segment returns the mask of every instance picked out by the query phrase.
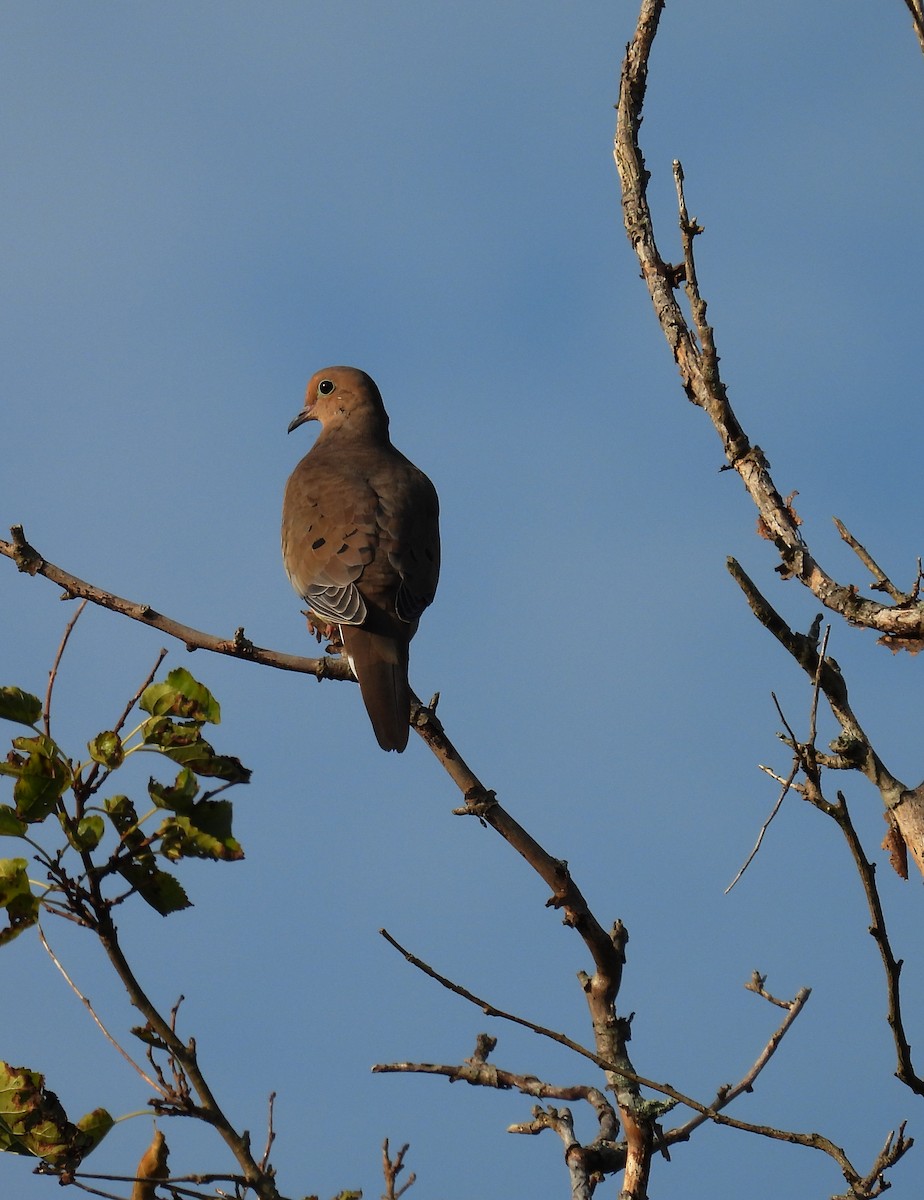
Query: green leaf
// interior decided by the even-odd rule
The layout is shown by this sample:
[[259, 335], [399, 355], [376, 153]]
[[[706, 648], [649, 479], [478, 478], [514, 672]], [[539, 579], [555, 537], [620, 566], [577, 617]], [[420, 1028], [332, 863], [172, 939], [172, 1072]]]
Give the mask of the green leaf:
[[152, 778], [148, 781], [148, 790], [152, 800], [159, 808], [186, 812], [200, 789], [194, 773], [184, 767], [178, 774], [173, 785], [164, 785]]
[[229, 801], [202, 800], [190, 806], [187, 812], [165, 820], [159, 831], [161, 838], [160, 852], [173, 861], [183, 857], [207, 858], [212, 860], [235, 861], [243, 859], [244, 854], [240, 845], [231, 834], [231, 827], [233, 807]]
[[201, 725], [195, 722], [178, 722], [165, 715], [149, 719], [143, 728], [143, 740], [146, 745], [150, 745], [162, 750], [174, 747], [183, 747], [194, 744], [202, 740]]
[[191, 906], [191, 902], [181, 884], [171, 875], [155, 866], [153, 856], [146, 856], [145, 861], [134, 860], [119, 867], [120, 873], [155, 911], [164, 916]]
[[206, 687], [200, 683], [184, 668], [177, 668], [170, 672], [165, 681], [152, 683], [143, 693], [139, 702], [141, 709], [155, 716], [170, 715], [215, 724], [220, 723], [220, 706]]
[[181, 724], [165, 718], [149, 722], [144, 734], [145, 744], [153, 744], [172, 760], [186, 767], [200, 776], [217, 778], [230, 783], [248, 783], [252, 773], [237, 758], [217, 754], [211, 744], [204, 739], [197, 724]]
[[40, 716], [42, 709], [42, 702], [35, 696], [28, 693], [17, 687], [1, 687], [0, 692], [0, 717], [29, 726], [34, 725]]
[[113, 1118], [105, 1108], [98, 1107], [79, 1119], [77, 1123], [77, 1128], [90, 1139], [90, 1145], [86, 1152], [88, 1153], [98, 1145], [112, 1128], [115, 1122]]
[[103, 802], [104, 810], [109, 817], [117, 833], [122, 837], [138, 823], [138, 816], [134, 805], [128, 797], [122, 794], [107, 798]]
[[70, 1122], [56, 1095], [44, 1088], [44, 1076], [38, 1072], [0, 1062], [0, 1150], [39, 1158], [55, 1168], [75, 1169], [112, 1126], [114, 1120], [101, 1108], [82, 1119], [88, 1122], [88, 1129], [80, 1128]]
[[13, 793], [17, 815], [26, 821], [35, 822], [43, 820], [55, 807], [57, 801], [72, 782], [71, 766], [62, 758], [54, 742], [43, 734], [32, 737], [19, 737], [12, 740], [15, 750], [27, 752], [28, 758], [15, 764], [18, 769], [18, 776]]
[[0, 775], [5, 775], [18, 778], [21, 773], [22, 768], [26, 760], [22, 756], [11, 750], [7, 755], [5, 760], [0, 761]]
[[40, 822], [54, 810], [57, 802], [71, 782], [70, 771], [60, 760], [33, 755], [28, 760], [14, 786], [13, 795], [17, 815], [27, 822]]
[[20, 820], [15, 814], [12, 808], [7, 805], [0, 805], [0, 836], [10, 836], [19, 837], [24, 836], [28, 827], [26, 823]]
[[250, 782], [251, 771], [242, 764], [238, 758], [217, 754], [209, 743], [201, 738], [198, 742], [185, 746], [175, 746], [165, 749], [164, 753], [171, 759], [195, 772], [198, 776], [216, 778], [233, 784]]
[[122, 794], [104, 800], [104, 808], [122, 840], [122, 847], [134, 856], [119, 862], [117, 868], [119, 872], [148, 904], [163, 916], [190, 906], [191, 903], [181, 885], [172, 876], [158, 868], [154, 854], [148, 846], [140, 846], [146, 840], [138, 826], [137, 812], [131, 800]]
[[40, 733], [30, 737], [20, 736], [12, 739], [12, 745], [18, 750], [24, 751], [28, 754], [40, 754], [47, 757], [52, 757], [58, 754], [57, 748], [53, 740], [44, 734]]
[[40, 907], [40, 901], [32, 893], [27, 874], [28, 862], [23, 858], [0, 859], [0, 908], [5, 909], [9, 923], [6, 928], [0, 929], [0, 945], [6, 944], [36, 922]]
[[114, 731], [106, 731], [101, 733], [88, 743], [88, 748], [90, 755], [93, 760], [110, 769], [116, 769], [122, 765], [125, 756], [121, 738]]
[[69, 839], [77, 850], [91, 851], [97, 848], [102, 839], [105, 829], [103, 818], [95, 813], [81, 819], [78, 823], [75, 837]]
[[0, 859], [0, 907], [6, 906], [12, 898], [23, 893], [29, 894], [30, 890], [27, 874], [28, 863], [26, 858], [19, 858]]

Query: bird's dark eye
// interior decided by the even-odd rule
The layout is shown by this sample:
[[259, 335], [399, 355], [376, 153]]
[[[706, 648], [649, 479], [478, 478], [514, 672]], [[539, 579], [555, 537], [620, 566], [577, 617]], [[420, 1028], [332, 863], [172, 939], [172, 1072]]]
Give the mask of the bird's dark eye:
[[329, 379], [323, 379], [318, 386], [318, 392], [322, 395], [329, 395], [334, 390], [335, 386], [334, 382]]

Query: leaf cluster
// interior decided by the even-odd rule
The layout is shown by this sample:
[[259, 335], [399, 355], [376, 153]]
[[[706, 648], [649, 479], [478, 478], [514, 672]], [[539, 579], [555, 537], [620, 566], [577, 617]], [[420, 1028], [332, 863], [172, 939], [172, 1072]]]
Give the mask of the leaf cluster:
[[[44, 894], [50, 899], [86, 899], [91, 877], [97, 887], [108, 877], [119, 876], [162, 916], [188, 906], [190, 902], [178, 880], [161, 866], [187, 857], [231, 861], [243, 858], [243, 851], [232, 833], [232, 804], [215, 796], [230, 785], [249, 781], [250, 772], [237, 758], [217, 753], [203, 735], [203, 725], [220, 723], [220, 707], [213, 695], [184, 668], [176, 668], [164, 680], [150, 684], [138, 699], [138, 708], [147, 715], [127, 736], [114, 729], [101, 731], [87, 743], [88, 760], [75, 763], [38, 724], [42, 711], [41, 700], [17, 687], [0, 687], [0, 717], [32, 727], [32, 734], [12, 738], [12, 749], [0, 766], [0, 774], [14, 778], [12, 804], [0, 804], [0, 835], [22, 838], [35, 846], [35, 828], [56, 814], [66, 842], [54, 852], [36, 847], [50, 868], [51, 887]], [[0, 904], [7, 912], [8, 926], [0, 934], [1, 945], [37, 919], [44, 897], [31, 893], [24, 858], [0, 859]], [[141, 816], [136, 802], [120, 792], [98, 800], [99, 793], [134, 754], [151, 751], [180, 766], [175, 778], [166, 784], [151, 776], [146, 789], [152, 806]], [[81, 856], [81, 867], [73, 876], [64, 861], [68, 848]], [[220, 786], [202, 794], [202, 779], [216, 780]], [[152, 831], [147, 827], [161, 813], [160, 824]], [[105, 862], [94, 858], [106, 844]], [[114, 834], [114, 841], [106, 842], [107, 832]]]
[[[0, 947], [39, 922], [44, 913], [64, 916], [99, 934], [112, 930], [111, 910], [136, 895], [163, 917], [191, 906], [186, 890], [171, 870], [182, 858], [232, 862], [245, 856], [232, 831], [233, 804], [219, 793], [234, 785], [249, 782], [250, 772], [237, 758], [218, 753], [203, 735], [203, 726], [220, 724], [220, 706], [211, 692], [182, 667], [144, 688], [136, 702], [142, 718], [129, 733], [122, 733], [132, 706], [114, 728], [101, 731], [87, 743], [87, 757], [79, 760], [68, 756], [51, 734], [47, 711], [38, 697], [16, 686], [0, 687], [0, 717], [30, 731], [12, 738], [11, 750], [0, 764], [0, 775], [12, 780], [12, 797], [0, 805], [0, 836], [17, 839], [32, 853], [0, 858], [0, 908], [6, 919], [0, 931]], [[0, 1150], [33, 1156], [64, 1179], [103, 1138], [114, 1122], [107, 1111], [99, 1108], [75, 1124], [68, 1119], [54, 1092], [46, 1091], [41, 1073], [0, 1062]], [[113, 776], [138, 754], [155, 754], [175, 769], [168, 783], [150, 775], [144, 803], [112, 788]], [[46, 871], [44, 880], [30, 878], [30, 867], [37, 863]]]
[[74, 1124], [68, 1119], [55, 1093], [45, 1089], [43, 1076], [37, 1072], [0, 1062], [0, 1150], [38, 1158], [59, 1171], [74, 1169], [85, 1156], [98, 1145], [115, 1123], [106, 1109], [98, 1108], [87, 1114]]

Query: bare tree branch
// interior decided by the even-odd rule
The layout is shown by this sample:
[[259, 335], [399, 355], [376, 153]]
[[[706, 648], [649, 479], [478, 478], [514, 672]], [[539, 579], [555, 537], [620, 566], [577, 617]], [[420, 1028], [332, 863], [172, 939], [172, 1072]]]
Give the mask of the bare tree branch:
[[[601, 1067], [615, 1095], [627, 1140], [622, 1200], [644, 1200], [652, 1154], [660, 1147], [689, 1136], [683, 1128], [666, 1135], [659, 1130], [655, 1113], [664, 1109], [642, 1098], [639, 1088], [646, 1087], [690, 1108], [706, 1120], [773, 1139], [821, 1150], [837, 1162], [852, 1187], [861, 1178], [842, 1149], [821, 1135], [799, 1133], [737, 1120], [721, 1112], [727, 1091], [720, 1089], [717, 1105], [704, 1105], [667, 1084], [654, 1081], [636, 1073], [624, 1049], [630, 1027], [614, 1010], [625, 959], [626, 930], [619, 921], [608, 934], [592, 914], [564, 861], [553, 858], [500, 806], [494, 793], [485, 788], [448, 738], [432, 707], [423, 706], [414, 696], [411, 722], [461, 791], [465, 804], [458, 812], [475, 816], [501, 834], [553, 889], [547, 905], [564, 910], [564, 922], [579, 932], [595, 964], [594, 975], [580, 974], [593, 1022], [596, 1051], [591, 1051], [560, 1034], [493, 1007], [440, 976], [389, 939], [413, 963], [493, 1015], [508, 1019], [560, 1042]], [[102, 591], [40, 560], [36, 566], [33, 551], [22, 538], [16, 547], [0, 542], [0, 551], [34, 564], [36, 571], [65, 587], [67, 591], [155, 627], [190, 644], [285, 669], [306, 671], [322, 677], [347, 677], [323, 666], [331, 660], [306, 660], [224, 642]], [[273, 1183], [251, 1156], [248, 1142], [235, 1132], [222, 1114], [197, 1066], [194, 1047], [181, 1043], [170, 1025], [165, 1024], [140, 988], [120, 950], [114, 927], [105, 931], [104, 944], [133, 1001], [194, 1084], [205, 1104], [196, 1111], [215, 1125], [244, 1167], [246, 1180], [262, 1197], [276, 1196]], [[900, 1143], [898, 1154], [909, 1148], [911, 1141]]]
[[585, 1149], [575, 1135], [572, 1114], [568, 1108], [558, 1109], [551, 1106], [544, 1108], [537, 1106], [533, 1109], [533, 1118], [531, 1122], [508, 1127], [508, 1132], [535, 1135], [547, 1129], [557, 1133], [565, 1148], [565, 1161], [568, 1168], [571, 1184], [571, 1200], [591, 1200], [596, 1180]]
[[914, 29], [923, 53], [924, 51], [924, 3], [920, 0], [904, 0], [905, 5], [911, 16]]
[[[761, 533], [775, 545], [781, 562], [777, 569], [786, 578], [797, 578], [827, 607], [854, 624], [874, 629], [886, 637], [914, 641], [924, 638], [924, 606], [917, 599], [892, 605], [861, 597], [856, 585], [836, 582], [814, 558], [800, 528], [801, 520], [776, 487], [764, 452], [749, 441], [730, 404], [720, 373], [713, 332], [706, 320], [706, 307], [696, 276], [692, 242], [703, 228], [688, 216], [681, 164], [674, 162], [674, 175], [678, 196], [683, 263], [673, 267], [658, 250], [647, 194], [648, 175], [638, 139], [646, 91], [649, 56], [664, 5], [663, 0], [643, 0], [634, 39], [630, 42], [622, 68], [614, 155], [621, 182], [624, 221], [629, 240], [637, 256], [659, 322], [678, 367], [687, 399], [707, 413], [721, 441], [727, 469], [736, 470], [758, 511]], [[675, 293], [682, 282], [685, 286], [696, 332], [692, 332]]]
[[842, 732], [833, 747], [841, 757], [841, 764], [859, 771], [871, 781], [879, 792], [887, 812], [899, 830], [920, 871], [924, 874], [924, 785], [911, 789], [892, 774], [874, 748], [852, 710], [846, 682], [836, 662], [831, 658], [819, 654], [816, 638], [794, 632], [762, 594], [736, 560], [728, 559], [728, 569], [744, 593], [748, 603], [755, 615], [813, 680], [817, 681]]
[[[645, 1087], [691, 1109], [699, 1117], [665, 1134], [658, 1128], [656, 1114], [665, 1110], [649, 1101], [642, 1101], [655, 1134], [651, 1151], [688, 1139], [692, 1130], [706, 1120], [744, 1132], [824, 1152], [837, 1163], [849, 1185], [856, 1189], [863, 1180], [843, 1149], [821, 1134], [786, 1130], [736, 1119], [720, 1111], [736, 1096], [752, 1088], [754, 1080], [772, 1056], [783, 1037], [801, 1011], [810, 994], [810, 989], [802, 989], [791, 1002], [774, 1001], [787, 1007], [787, 1015], [745, 1077], [734, 1087], [726, 1085], [719, 1089], [714, 1105], [705, 1105], [666, 1083], [652, 1080], [633, 1072], [632, 1081], [639, 1087]], [[522, 1026], [565, 1046], [609, 1072], [613, 1067], [597, 1054], [562, 1034], [500, 1009], [442, 975], [405, 949], [383, 929], [382, 934], [413, 965], [451, 991], [481, 1008], [487, 1014]], [[377, 1064], [372, 1068], [375, 1073], [414, 1073], [419, 1066], [424, 1074], [452, 1075], [453, 1068], [444, 1069], [434, 1064], [395, 1063]], [[625, 1170], [635, 1152], [631, 1135], [627, 1129]], [[516, 1132], [538, 1132], [547, 1125], [541, 1120], [537, 1128], [517, 1127]], [[855, 1200], [863, 1200], [878, 1193], [855, 1190]], [[484, 1086], [496, 1086], [478, 1078], [477, 1073], [467, 1081]], [[903, 1143], [895, 1161], [914, 1143], [910, 1141]], [[620, 1197], [626, 1199], [625, 1177]], [[760, 988], [752, 988], [764, 995], [762, 979]], [[625, 1113], [620, 1109], [625, 1128]]]
[[[861, 771], [865, 761], [872, 777], [878, 773], [867, 755], [858, 752], [856, 746], [869, 743], [849, 707], [846, 687], [836, 663], [826, 655], [830, 627], [826, 631], [820, 649], [815, 649], [816, 637], [793, 633], [760, 593], [738, 564], [730, 559], [729, 569], [745, 593], [752, 610], [803, 668], [813, 676], [812, 700], [807, 742], [799, 742], [776, 702], [794, 753], [794, 760], [771, 819], [786, 793], [793, 787], [807, 800], [837, 823], [846, 840], [863, 887], [871, 919], [869, 931], [877, 944], [884, 969], [888, 1002], [888, 1022], [893, 1036], [897, 1059], [896, 1076], [917, 1095], [924, 1095], [924, 1081], [915, 1072], [902, 1018], [900, 983], [902, 961], [895, 958], [888, 936], [884, 914], [875, 877], [875, 866], [867, 857], [851, 819], [843, 792], [837, 791], [838, 803], [832, 803], [824, 797], [821, 784], [822, 759], [815, 746], [819, 694], [824, 691], [850, 745], [845, 747], [848, 752], [848, 765]], [[906, 802], [886, 812], [887, 818], [899, 824], [898, 815], [915, 806]], [[800, 771], [805, 775], [806, 784], [794, 784]], [[752, 989], [762, 991], [762, 980], [754, 974], [760, 986]]]
[[416, 1181], [416, 1175], [412, 1172], [400, 1187], [396, 1186], [397, 1177], [404, 1169], [404, 1160], [410, 1144], [404, 1144], [393, 1158], [390, 1157], [389, 1148], [389, 1139], [385, 1138], [382, 1149], [383, 1171], [386, 1187], [382, 1200], [399, 1200]]
[[888, 1005], [887, 1018], [893, 1037], [897, 1060], [896, 1077], [917, 1095], [924, 1096], [924, 1080], [914, 1071], [910, 1045], [905, 1034], [902, 1014], [900, 980], [903, 961], [895, 958], [888, 935], [885, 917], [875, 878], [875, 865], [867, 858], [850, 816], [844, 794], [838, 790], [838, 804], [829, 806], [826, 810], [838, 824], [846, 840], [862, 883], [871, 919], [869, 931], [879, 950], [885, 976]]
[[221, 638], [192, 628], [163, 615], [147, 605], [125, 599], [86, 582], [44, 559], [25, 539], [22, 526], [14, 525], [11, 529], [12, 542], [0, 541], [0, 553], [14, 561], [20, 571], [33, 576], [39, 573], [62, 587], [69, 597], [84, 599], [156, 629], [182, 642], [188, 650], [204, 649], [279, 669], [311, 674], [319, 678], [353, 679], [348, 665], [344, 659], [325, 657], [310, 659], [269, 650], [256, 646], [245, 637], [243, 628], [239, 628], [231, 638]]
[[[710, 1108], [720, 1112], [742, 1093], [752, 1091], [756, 1080], [775, 1052], [791, 1026], [800, 1014], [811, 993], [811, 989], [806, 987], [801, 988], [792, 1001], [781, 1001], [764, 990], [765, 977], [761, 976], [755, 971], [750, 982], [745, 986], [775, 1005], [786, 1009], [786, 1015], [746, 1074], [735, 1085], [723, 1085], [719, 1090]], [[688, 1139], [693, 1130], [709, 1118], [704, 1112], [700, 1112], [688, 1122], [664, 1135], [664, 1141], [669, 1145]]]

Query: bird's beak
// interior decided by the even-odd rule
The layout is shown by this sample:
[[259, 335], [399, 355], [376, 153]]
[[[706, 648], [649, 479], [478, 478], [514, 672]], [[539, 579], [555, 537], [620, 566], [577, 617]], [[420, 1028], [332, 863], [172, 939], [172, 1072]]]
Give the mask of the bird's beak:
[[309, 420], [316, 419], [312, 408], [306, 406], [291, 422], [288, 426], [287, 432], [290, 433]]

